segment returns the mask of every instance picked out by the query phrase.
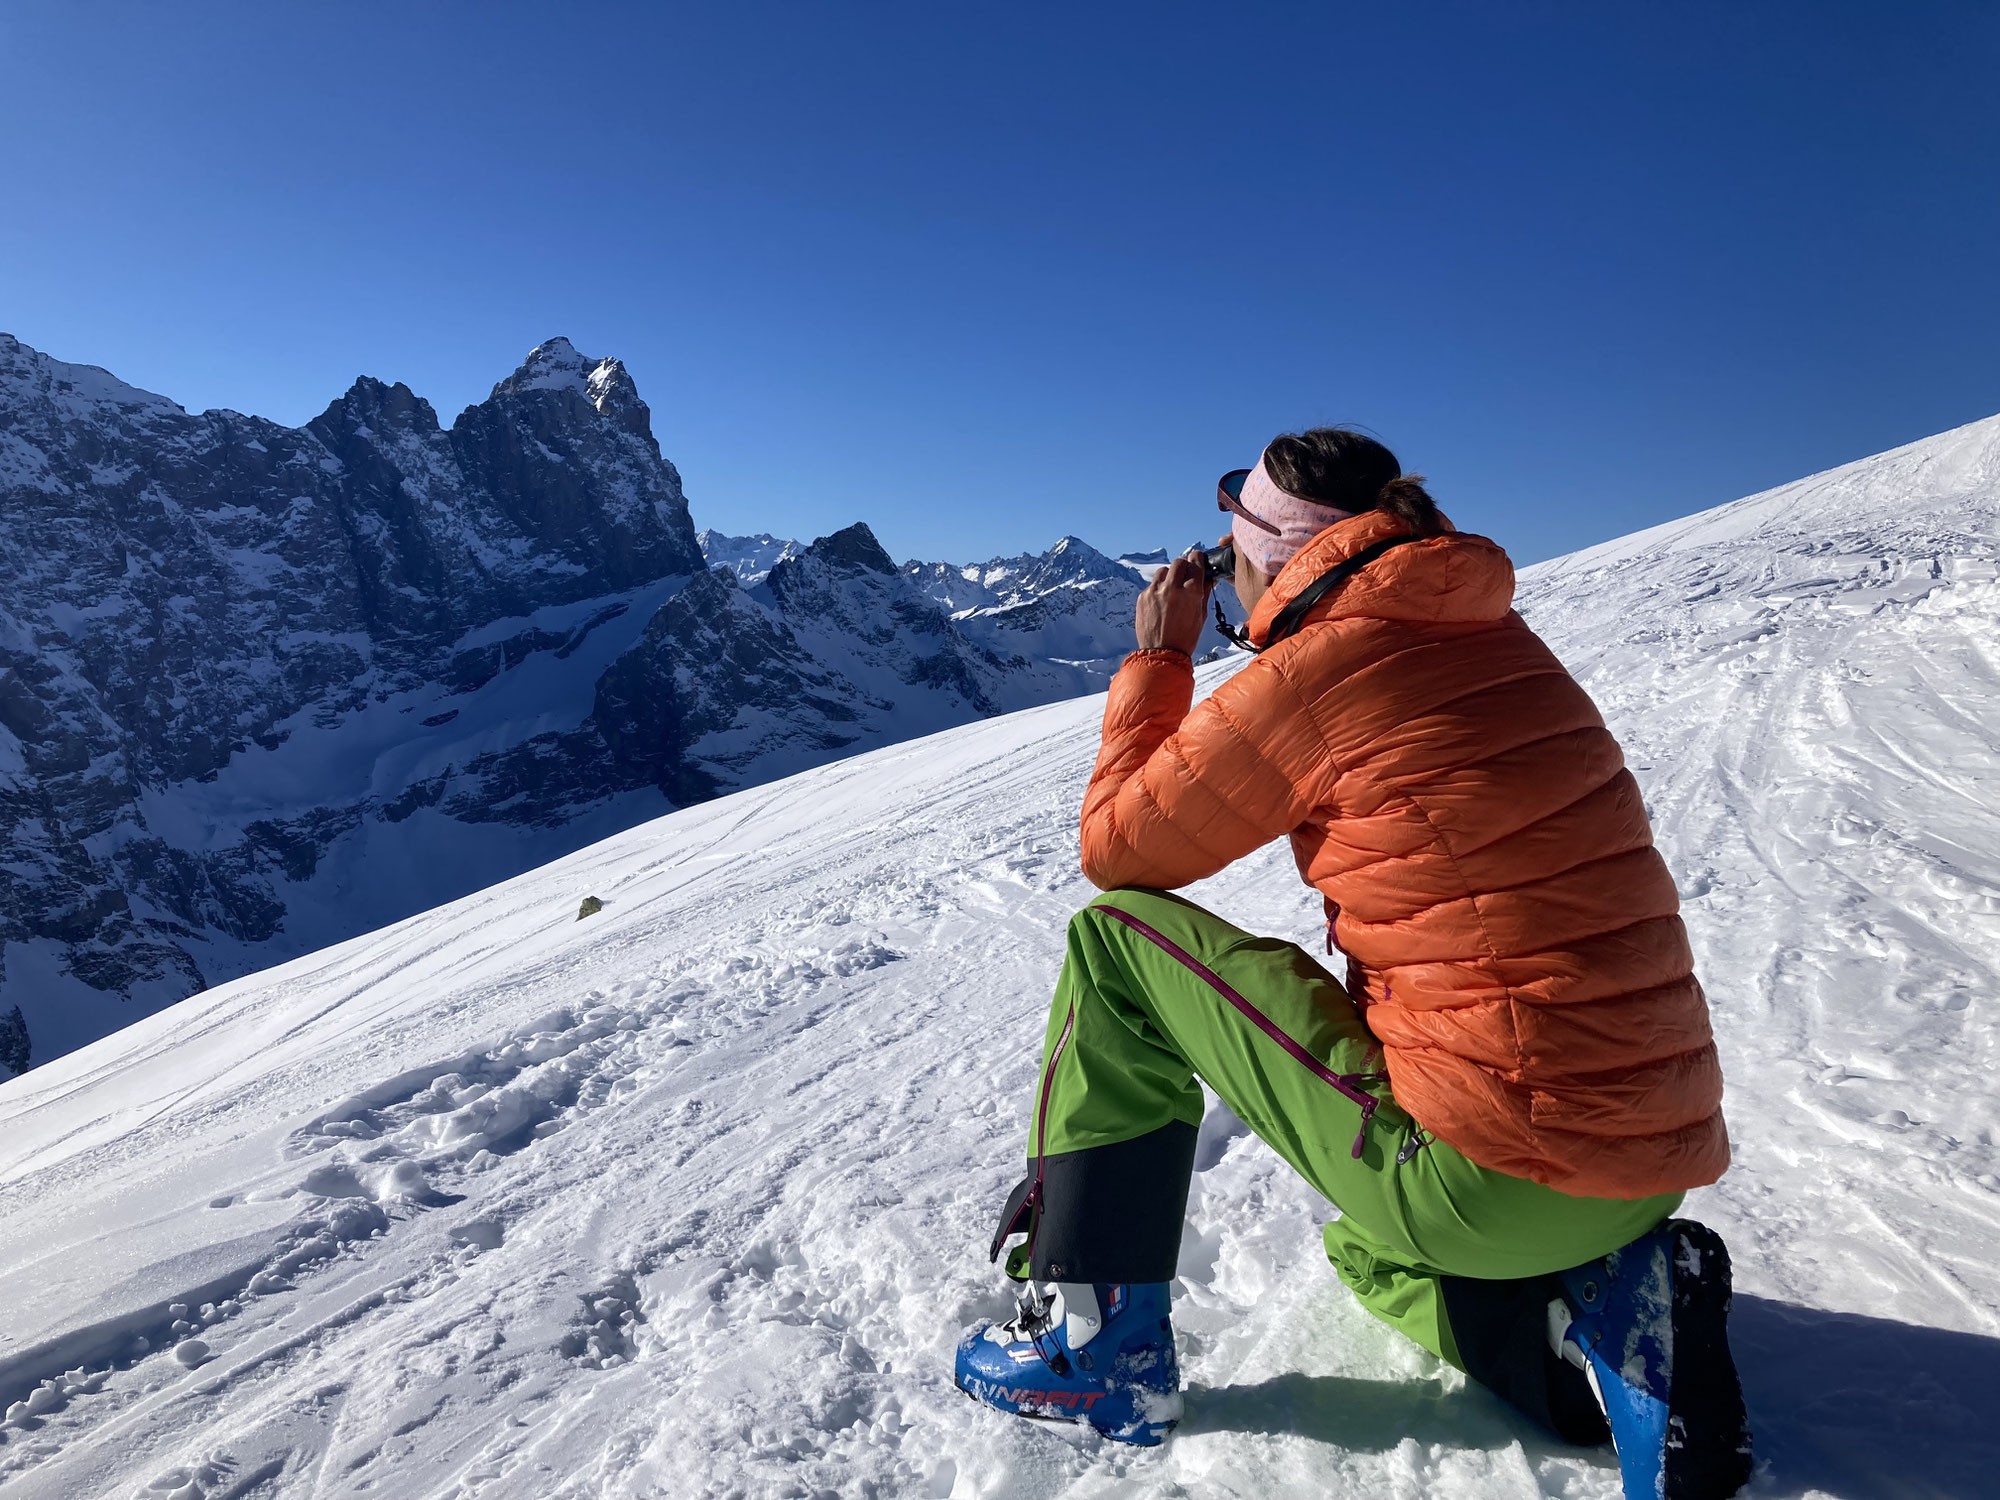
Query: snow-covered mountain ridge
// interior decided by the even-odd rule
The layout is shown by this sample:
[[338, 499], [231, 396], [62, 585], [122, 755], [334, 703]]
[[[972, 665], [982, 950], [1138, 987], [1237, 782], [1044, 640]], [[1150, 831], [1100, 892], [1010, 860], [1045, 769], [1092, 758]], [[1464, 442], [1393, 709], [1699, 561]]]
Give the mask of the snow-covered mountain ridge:
[[[57, 1055], [200, 987], [405, 917], [669, 809], [851, 752], [1101, 686], [1115, 663], [1113, 591], [1084, 592], [1052, 573], [1039, 599], [1017, 590], [1005, 620], [956, 622], [858, 526], [811, 544], [694, 533], [679, 475], [653, 439], [649, 412], [623, 367], [551, 339], [447, 428], [409, 388], [364, 378], [303, 429], [224, 411], [190, 415], [172, 401], [0, 336], [0, 922], [0, 1071]], [[1137, 583], [1121, 581], [1125, 629]]]
[[766, 532], [742, 537], [729, 536], [710, 528], [698, 533], [698, 541], [706, 561], [711, 568], [722, 567], [734, 573], [739, 583], [750, 586], [763, 581], [777, 564], [802, 555], [805, 548], [795, 540], [778, 538]]
[[[676, 812], [456, 903], [204, 994], [0, 1088], [0, 1405], [0, 1485], [11, 1495], [345, 1496], [1324, 1496], [1608, 1500], [1619, 1492], [1610, 1453], [1559, 1447], [1358, 1310], [1325, 1265], [1315, 1227], [1328, 1210], [1219, 1110], [1205, 1127], [1175, 1297], [1189, 1419], [1165, 1449], [1138, 1453], [986, 1412], [949, 1387], [956, 1330], [1003, 1301], [983, 1249], [999, 1199], [1018, 1174], [1045, 1011], [1068, 916], [1090, 895], [1076, 868], [1075, 819], [1102, 701], [1081, 698], [884, 748]], [[1685, 1210], [1723, 1230], [1737, 1258], [1736, 1338], [1762, 1462], [1751, 1496], [1970, 1496], [1986, 1493], [2000, 1456], [2000, 1113], [1992, 1088], [2000, 928], [2000, 824], [1990, 732], [2000, 708], [2000, 421], [1991, 421], [1523, 574], [1522, 607], [1598, 697], [1634, 764], [1676, 874], [1723, 1051], [1736, 1166]], [[1277, 844], [1190, 893], [1249, 926], [1314, 943], [1318, 906]]]
[[[1045, 554], [997, 558], [970, 566], [910, 562], [902, 571], [926, 595], [948, 611], [955, 625], [972, 640], [1006, 659], [1034, 652], [1072, 667], [1081, 692], [1101, 690], [1131, 647], [1135, 599], [1156, 568], [1168, 560], [1164, 550], [1136, 563], [1133, 554], [1113, 560], [1072, 536], [1066, 536]], [[1210, 622], [1196, 654], [1204, 660], [1231, 649]], [[1243, 615], [1231, 590], [1223, 589], [1215, 595], [1231, 622], [1241, 624]]]

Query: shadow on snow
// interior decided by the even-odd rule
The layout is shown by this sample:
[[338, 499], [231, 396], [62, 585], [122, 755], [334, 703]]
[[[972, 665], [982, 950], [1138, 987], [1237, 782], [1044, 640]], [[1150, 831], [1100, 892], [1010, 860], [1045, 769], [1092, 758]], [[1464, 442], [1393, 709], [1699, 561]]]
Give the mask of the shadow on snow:
[[[1818, 1491], [1847, 1500], [1951, 1500], [1990, 1491], [2000, 1470], [2000, 1339], [1737, 1296], [1730, 1331], [1750, 1409], [1758, 1469], [1746, 1496], [1779, 1497]], [[1476, 1385], [1448, 1393], [1440, 1381], [1392, 1382], [1287, 1374], [1254, 1384], [1221, 1388], [1190, 1385], [1183, 1432], [1240, 1431], [1304, 1436], [1349, 1451], [1387, 1451], [1407, 1439], [1450, 1447], [1497, 1449], [1519, 1441], [1533, 1460], [1550, 1455], [1589, 1457], [1615, 1473], [1612, 1451], [1565, 1448]]]

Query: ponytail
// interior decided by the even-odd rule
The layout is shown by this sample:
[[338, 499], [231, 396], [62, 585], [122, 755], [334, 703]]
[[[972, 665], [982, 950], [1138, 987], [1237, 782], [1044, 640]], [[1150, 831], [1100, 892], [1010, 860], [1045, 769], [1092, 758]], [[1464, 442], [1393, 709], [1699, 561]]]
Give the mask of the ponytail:
[[1384, 486], [1377, 496], [1373, 508], [1394, 515], [1403, 521], [1413, 535], [1425, 537], [1439, 534], [1443, 528], [1442, 519], [1435, 502], [1424, 487], [1422, 475], [1397, 476]]

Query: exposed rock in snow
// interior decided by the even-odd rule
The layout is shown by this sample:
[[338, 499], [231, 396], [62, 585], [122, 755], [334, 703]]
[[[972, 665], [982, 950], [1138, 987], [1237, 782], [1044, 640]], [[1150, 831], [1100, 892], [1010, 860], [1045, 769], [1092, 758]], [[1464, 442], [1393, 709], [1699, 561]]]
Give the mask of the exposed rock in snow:
[[[464, 900], [200, 996], [0, 1086], [0, 1194], [60, 1210], [0, 1214], [0, 1488], [23, 1499], [160, 1492], [272, 1496], [931, 1495], [1015, 1500], [1316, 1494], [1478, 1500], [1613, 1500], [1621, 1491], [1612, 1452], [1563, 1448], [1359, 1309], [1325, 1263], [1317, 1232], [1331, 1210], [1221, 1109], [1205, 1122], [1174, 1297], [1188, 1420], [1165, 1448], [1138, 1452], [981, 1409], [949, 1384], [957, 1330], [1008, 1301], [983, 1251], [1001, 1198], [1019, 1175], [1065, 919], [1092, 894], [1077, 868], [1076, 818], [1104, 704], [1089, 697], [880, 749], [663, 817]], [[1734, 1333], [1762, 1467], [1748, 1495], [1984, 1495], [2000, 1456], [2000, 1104], [1993, 1088], [2000, 957], [2000, 800], [1990, 727], [2000, 718], [2000, 420], [1763, 495], [1675, 527], [1525, 571], [1522, 606], [1602, 702], [1648, 798], [1714, 1009], [1736, 1166], [1683, 1210], [1722, 1231], [1737, 1263]], [[891, 584], [866, 536], [847, 535], [763, 597], [713, 572], [715, 646], [761, 627], [777, 643], [745, 659], [791, 661], [803, 615]], [[1315, 944], [1323, 915], [1280, 841], [1189, 894], [1249, 927]], [[210, 1358], [185, 1372], [171, 1351], [197, 1336]]]
[[21, 1008], [17, 1005], [0, 1012], [0, 1080], [26, 1070], [32, 1058], [32, 1041]]

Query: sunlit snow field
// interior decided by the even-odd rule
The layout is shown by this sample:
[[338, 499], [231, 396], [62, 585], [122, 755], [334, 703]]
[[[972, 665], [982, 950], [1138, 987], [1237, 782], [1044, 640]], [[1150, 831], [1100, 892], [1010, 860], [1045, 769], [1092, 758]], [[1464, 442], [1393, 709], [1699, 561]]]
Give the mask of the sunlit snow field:
[[[959, 1326], [1007, 1304], [982, 1251], [1000, 1198], [1019, 1173], [1035, 1054], [1067, 916], [1085, 900], [1074, 825], [1103, 700], [1082, 698], [898, 745], [665, 817], [451, 906], [209, 992], [0, 1087], [0, 1495], [27, 1497], [389, 1496], [1616, 1497], [1611, 1451], [1566, 1449], [1355, 1308], [1318, 1250], [1324, 1205], [1220, 1112], [1205, 1131], [1175, 1299], [1189, 1417], [1165, 1448], [1142, 1452], [984, 1411], [952, 1390], [949, 1365]], [[2000, 1487], [2000, 1109], [1993, 1084], [2000, 929], [2000, 418], [1525, 573], [1520, 606], [1597, 697], [1628, 750], [1682, 893], [1723, 1049], [1736, 1167], [1687, 1208], [1725, 1233], [1737, 1258], [1736, 1340], [1761, 1455], [1754, 1496], [1978, 1496]], [[1320, 912], [1279, 844], [1191, 893], [1247, 926], [1315, 942]]]

